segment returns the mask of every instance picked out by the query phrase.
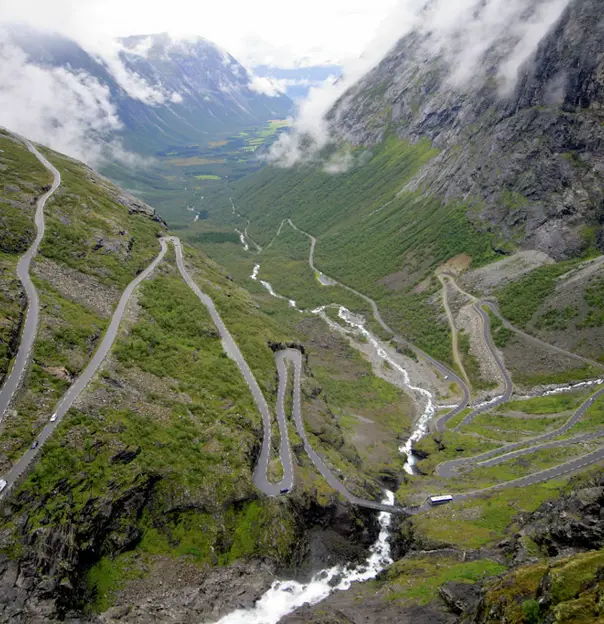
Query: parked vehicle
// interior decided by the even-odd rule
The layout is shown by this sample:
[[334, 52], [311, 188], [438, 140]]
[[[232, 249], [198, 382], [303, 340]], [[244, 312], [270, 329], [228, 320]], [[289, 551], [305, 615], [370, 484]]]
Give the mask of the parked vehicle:
[[6, 480], [2, 479], [0, 479], [0, 492], [1, 492], [6, 488], [7, 484]]

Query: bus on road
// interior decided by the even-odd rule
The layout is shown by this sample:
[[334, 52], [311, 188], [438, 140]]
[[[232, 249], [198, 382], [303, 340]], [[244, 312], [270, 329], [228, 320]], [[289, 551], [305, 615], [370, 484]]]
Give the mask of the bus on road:
[[449, 503], [453, 501], [453, 497], [450, 495], [443, 495], [439, 496], [433, 496], [428, 498], [429, 502], [431, 506], [441, 505]]

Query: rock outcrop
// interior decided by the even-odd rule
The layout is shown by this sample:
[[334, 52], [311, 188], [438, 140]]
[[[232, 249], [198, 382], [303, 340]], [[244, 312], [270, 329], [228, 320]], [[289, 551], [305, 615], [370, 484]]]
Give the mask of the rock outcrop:
[[604, 475], [590, 483], [557, 500], [545, 502], [534, 513], [522, 515], [518, 520], [520, 527], [514, 538], [504, 546], [520, 560], [527, 559], [523, 547], [527, 538], [539, 546], [543, 553], [551, 557], [602, 548], [604, 545]]
[[[573, 257], [593, 245], [604, 251], [604, 193], [601, 181], [604, 170], [604, 17], [599, 0], [571, 0], [557, 23], [544, 35], [535, 51], [511, 79], [503, 76], [507, 55], [518, 42], [514, 32], [505, 31], [486, 52], [473, 76], [453, 79], [448, 50], [439, 51], [437, 35], [419, 29], [404, 37], [387, 57], [349, 91], [329, 114], [333, 135], [354, 145], [373, 146], [393, 131], [412, 142], [427, 138], [442, 151], [405, 188], [426, 191], [448, 200], [462, 200], [475, 205], [469, 217], [479, 228], [498, 232], [505, 250], [507, 240], [529, 249], [538, 249], [557, 259]], [[543, 0], [531, 0], [523, 18], [528, 22], [543, 8]]]

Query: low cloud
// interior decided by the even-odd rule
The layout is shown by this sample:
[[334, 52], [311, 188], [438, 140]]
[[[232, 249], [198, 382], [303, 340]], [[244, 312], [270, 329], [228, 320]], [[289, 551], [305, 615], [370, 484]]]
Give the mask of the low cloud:
[[[336, 102], [368, 72], [380, 62], [401, 38], [413, 31], [420, 33], [421, 48], [415, 51], [418, 59], [428, 64], [438, 57], [452, 68], [446, 88], [467, 88], [472, 80], [483, 78], [486, 70], [484, 61], [498, 43], [504, 43], [500, 57], [495, 56], [498, 66], [496, 77], [503, 97], [515, 87], [519, 68], [530, 59], [540, 41], [560, 17], [570, 0], [537, 0], [528, 7], [526, 0], [400, 0], [393, 12], [383, 23], [375, 39], [361, 57], [345, 61], [342, 79], [311, 90], [307, 99], [301, 102], [292, 131], [282, 135], [272, 148], [269, 159], [275, 165], [285, 167], [313, 159], [332, 140], [325, 117]], [[339, 171], [339, 166], [329, 167], [328, 162], [324, 168]]]
[[[116, 135], [123, 127], [109, 87], [84, 70], [74, 70], [66, 66], [57, 67], [41, 66], [32, 62], [12, 37], [12, 28], [0, 26], [0, 125], [92, 165], [98, 165], [107, 160], [116, 160], [128, 165], [141, 167], [148, 165], [148, 160], [127, 152]], [[128, 69], [119, 55], [125, 50], [120, 43], [103, 38], [90, 43], [86, 51], [106, 68], [120, 87], [132, 98], [153, 106], [169, 103], [180, 104], [184, 100], [180, 94], [150, 85], [144, 79]]]
[[491, 51], [495, 50], [492, 60], [498, 63], [496, 76], [502, 94], [509, 93], [515, 86], [519, 69], [533, 54], [538, 44], [562, 14], [570, 0], [537, 0], [529, 4], [524, 0], [489, 0], [485, 2], [476, 0], [437, 0], [430, 3], [416, 21], [417, 28], [424, 37], [424, 47], [427, 52], [440, 56], [448, 62], [452, 70], [449, 84], [458, 87], [463, 87], [475, 79], [482, 79], [490, 69], [484, 61]]
[[126, 65], [124, 58], [128, 59], [128, 55], [146, 57], [150, 52], [152, 44], [151, 38], [143, 39], [138, 47], [131, 49], [124, 46], [119, 40], [104, 37], [90, 42], [84, 46], [87, 51], [98, 58], [108, 69], [117, 83], [131, 98], [139, 100], [150, 106], [160, 106], [171, 100], [173, 94], [166, 89], [160, 84], [151, 84]]
[[306, 99], [298, 103], [298, 110], [293, 128], [289, 133], [282, 134], [279, 140], [272, 146], [268, 159], [272, 164], [282, 167], [290, 167], [300, 162], [312, 160], [331, 140], [326, 116], [338, 99], [342, 97], [363, 76], [379, 63], [393, 47], [399, 39], [410, 31], [414, 26], [417, 8], [413, 5], [418, 4], [417, 0], [402, 0], [380, 27], [373, 41], [360, 56], [344, 60], [342, 76], [337, 79], [330, 80], [318, 87], [311, 88]]
[[346, 150], [347, 151], [335, 153], [324, 165], [323, 168], [326, 173], [335, 174], [341, 174], [346, 172], [354, 166], [355, 162], [354, 157], [350, 151]]
[[29, 62], [22, 50], [7, 43], [0, 30], [0, 113], [0, 125], [91, 164], [101, 160], [106, 146], [105, 137], [121, 129], [122, 125], [110, 98], [109, 89], [84, 72], [71, 72], [63, 68], [41, 68]]
[[247, 87], [254, 92], [271, 97], [277, 97], [282, 95], [287, 91], [284, 82], [271, 79], [265, 77], [261, 77], [251, 73], [250, 76], [250, 80]]
[[150, 106], [159, 106], [164, 104], [172, 96], [160, 87], [152, 86], [136, 73], [128, 70], [118, 55], [106, 53], [102, 59], [118, 84], [131, 98], [136, 99]]

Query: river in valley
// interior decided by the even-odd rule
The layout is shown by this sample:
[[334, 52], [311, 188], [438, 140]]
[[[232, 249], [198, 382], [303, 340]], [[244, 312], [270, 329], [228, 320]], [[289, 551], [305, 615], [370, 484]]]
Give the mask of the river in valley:
[[[332, 592], [350, 589], [351, 583], [367, 581], [376, 577], [382, 570], [393, 562], [389, 541], [392, 514], [382, 511], [379, 515], [380, 534], [370, 550], [370, 555], [365, 563], [356, 567], [336, 566], [316, 572], [308, 583], [302, 583], [295, 581], [275, 581], [269, 590], [258, 600], [253, 608], [234, 612], [223, 617], [217, 624], [276, 624], [284, 617], [306, 604], [314, 605], [328, 597]], [[383, 504], [394, 505], [394, 494], [386, 490]]]
[[[314, 605], [322, 601], [335, 591], [349, 589], [352, 583], [366, 581], [374, 578], [386, 567], [392, 563], [389, 540], [392, 514], [380, 511], [379, 517], [380, 533], [370, 550], [370, 554], [365, 564], [357, 566], [337, 566], [317, 572], [307, 584], [289, 580], [275, 581], [269, 590], [258, 600], [253, 608], [234, 612], [223, 617], [217, 624], [276, 624], [284, 617], [306, 604]], [[354, 314], [346, 308], [335, 304], [306, 311], [297, 308], [296, 302], [277, 293], [269, 282], [260, 279], [260, 265], [256, 264], [250, 277], [262, 285], [271, 296], [288, 302], [290, 306], [301, 312], [308, 312], [321, 317], [332, 330], [351, 338], [359, 339], [371, 346], [377, 359], [381, 359], [400, 375], [406, 389], [418, 398], [423, 407], [422, 414], [415, 424], [412, 434], [399, 450], [408, 457], [404, 469], [412, 475], [414, 462], [412, 451], [413, 442], [418, 441], [428, 433], [428, 426], [436, 411], [433, 395], [426, 389], [412, 385], [409, 374], [398, 362], [394, 351], [366, 329], [364, 318]], [[394, 505], [394, 493], [386, 490], [383, 504]], [[329, 308], [338, 309], [338, 322], [326, 314]]]

